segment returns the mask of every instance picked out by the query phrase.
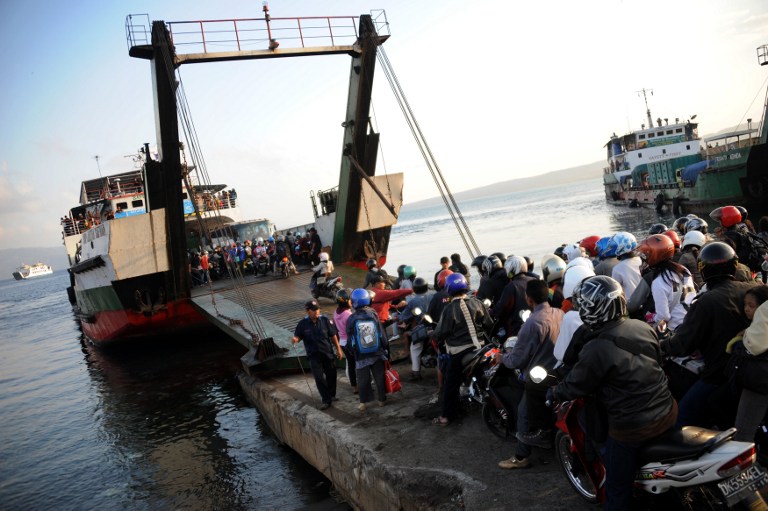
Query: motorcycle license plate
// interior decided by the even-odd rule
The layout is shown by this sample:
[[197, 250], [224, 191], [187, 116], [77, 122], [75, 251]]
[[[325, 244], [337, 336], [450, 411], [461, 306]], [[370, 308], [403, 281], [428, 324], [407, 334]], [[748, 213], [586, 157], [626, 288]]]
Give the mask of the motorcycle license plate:
[[729, 506], [734, 505], [744, 498], [745, 494], [757, 491], [768, 483], [768, 474], [762, 470], [760, 466], [756, 464], [724, 481], [718, 483], [718, 486], [722, 492]]

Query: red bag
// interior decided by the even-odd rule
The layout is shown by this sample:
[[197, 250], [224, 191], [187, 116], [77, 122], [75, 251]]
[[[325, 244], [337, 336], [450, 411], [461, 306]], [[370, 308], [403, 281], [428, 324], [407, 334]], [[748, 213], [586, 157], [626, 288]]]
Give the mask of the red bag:
[[389, 394], [397, 392], [401, 390], [402, 386], [401, 387], [400, 377], [396, 370], [393, 369], [390, 364], [389, 361], [385, 361], [385, 385], [386, 393]]

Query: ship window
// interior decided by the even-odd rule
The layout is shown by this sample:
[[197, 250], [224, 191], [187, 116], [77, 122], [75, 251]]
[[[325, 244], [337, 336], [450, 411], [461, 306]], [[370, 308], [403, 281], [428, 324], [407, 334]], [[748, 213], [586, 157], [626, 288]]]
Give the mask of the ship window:
[[638, 158], [642, 158], [642, 153], [638, 153]]
[[185, 200], [188, 198], [188, 194], [185, 192], [183, 192], [182, 195], [182, 199]]
[[661, 136], [660, 137], [664, 135], [664, 131], [659, 131], [658, 133], [657, 131], [657, 136]]
[[666, 149], [663, 149], [662, 152], [664, 154], [666, 154]]
[[649, 133], [648, 136], [648, 138], [652, 138], [656, 135], [653, 133]]
[[127, 202], [120, 202], [116, 204], [116, 207], [119, 209], [124, 210], [128, 208]]
[[666, 134], [669, 135], [673, 134], [673, 130], [668, 130], [667, 129]]
[[690, 150], [691, 147], [689, 143], [686, 147], [687, 150]]
[[682, 133], [683, 131], [683, 129], [682, 128], [678, 128], [674, 131], [677, 133]]
[[135, 200], [131, 203], [133, 208], [139, 208], [143, 206], [143, 201], [141, 200]]
[[645, 134], [640, 134], [639, 137], [640, 140], [645, 139]]

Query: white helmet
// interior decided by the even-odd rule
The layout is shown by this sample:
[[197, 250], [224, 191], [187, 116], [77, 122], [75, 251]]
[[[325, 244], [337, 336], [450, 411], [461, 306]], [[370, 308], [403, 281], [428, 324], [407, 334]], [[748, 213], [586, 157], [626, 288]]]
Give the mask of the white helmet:
[[681, 247], [683, 249], [688, 246], [695, 246], [701, 248], [706, 242], [706, 235], [701, 232], [697, 230], [689, 231], [685, 234]]
[[583, 257], [578, 257], [574, 259], [569, 261], [566, 265], [565, 270], [567, 270], [573, 267], [581, 266], [592, 269], [594, 268], [594, 264], [589, 258]]
[[563, 254], [566, 258], [566, 261], [571, 261], [576, 258], [585, 256], [585, 252], [583, 248], [579, 243], [572, 243], [567, 245], [563, 249]]
[[259, 245], [263, 245], [264, 241], [262, 237], [258, 237], [257, 240], [257, 244]]
[[506, 272], [508, 277], [511, 278], [521, 273], [524, 273], [528, 271], [527, 263], [523, 257], [514, 255], [509, 255], [506, 259], [504, 263], [504, 268]]
[[576, 265], [570, 268], [567, 268], [563, 279], [563, 287], [562, 291], [565, 298], [571, 298], [575, 289], [578, 284], [588, 277], [595, 276], [595, 273], [592, 267], [588, 267], [581, 265]]
[[319, 255], [319, 260], [323, 262], [327, 262], [329, 260], [329, 256], [328, 253], [325, 252], [321, 252]]

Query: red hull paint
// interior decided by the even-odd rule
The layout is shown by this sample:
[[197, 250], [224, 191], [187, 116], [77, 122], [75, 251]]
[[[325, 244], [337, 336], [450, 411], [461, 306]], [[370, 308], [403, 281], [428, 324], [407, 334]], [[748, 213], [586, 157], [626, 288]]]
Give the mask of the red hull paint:
[[[365, 261], [348, 261], [343, 264], [353, 267], [359, 268], [368, 271], [367, 264], [367, 260]], [[386, 256], [381, 256], [378, 260], [378, 266], [379, 268], [383, 267], [386, 262]]]
[[96, 343], [106, 343], [132, 339], [155, 337], [202, 326], [208, 323], [198, 311], [194, 308], [189, 300], [180, 300], [166, 304], [166, 308], [150, 316], [128, 310], [115, 310], [98, 312], [91, 322], [81, 321], [83, 331], [88, 338]]

